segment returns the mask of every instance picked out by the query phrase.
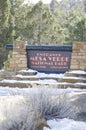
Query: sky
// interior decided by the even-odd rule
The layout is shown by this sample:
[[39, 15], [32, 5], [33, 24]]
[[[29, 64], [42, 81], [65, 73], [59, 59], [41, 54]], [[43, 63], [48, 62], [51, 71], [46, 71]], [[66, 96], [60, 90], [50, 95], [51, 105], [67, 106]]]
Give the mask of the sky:
[[[29, 0], [31, 3], [35, 3], [34, 4], [38, 2], [40, 0]], [[46, 4], [51, 2], [51, 0], [42, 0], [44, 4], [45, 2]], [[62, 0], [58, 0], [56, 1], [60, 1]], [[29, 1], [27, 0], [25, 0], [27, 1]]]

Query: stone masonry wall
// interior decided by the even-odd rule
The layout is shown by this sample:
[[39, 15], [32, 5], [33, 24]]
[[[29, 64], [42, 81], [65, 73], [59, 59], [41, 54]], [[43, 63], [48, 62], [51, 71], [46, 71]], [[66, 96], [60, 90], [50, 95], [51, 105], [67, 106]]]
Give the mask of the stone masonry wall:
[[26, 49], [26, 45], [27, 45], [25, 41], [16, 41], [13, 45], [13, 52], [12, 59], [10, 61], [10, 69], [16, 70], [25, 69], [27, 68], [27, 56], [26, 52], [27, 54]]
[[73, 43], [72, 56], [70, 69], [73, 70], [85, 70], [86, 72], [86, 42], [75, 42]]

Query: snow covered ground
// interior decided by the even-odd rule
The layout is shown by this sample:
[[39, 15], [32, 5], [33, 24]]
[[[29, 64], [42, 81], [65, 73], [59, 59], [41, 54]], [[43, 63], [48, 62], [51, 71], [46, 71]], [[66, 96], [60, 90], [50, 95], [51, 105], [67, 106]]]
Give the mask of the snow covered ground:
[[[48, 122], [47, 122], [51, 128], [51, 130], [86, 130], [86, 122], [73, 120], [72, 119], [65, 118], [61, 119], [48, 120]], [[32, 92], [34, 91], [34, 93], [38, 93], [38, 91], [43, 89], [45, 88], [39, 88], [41, 89], [35, 88], [21, 88], [23, 89], [18, 88], [14, 88], [4, 87], [0, 86], [0, 96], [2, 96], [2, 97], [14, 95], [16, 99], [16, 95], [20, 95], [24, 94], [22, 95], [28, 94], [28, 95]], [[49, 91], [51, 95], [52, 94], [58, 94], [67, 93], [71, 93], [71, 95], [74, 91], [76, 93], [79, 92], [86, 92], [86, 89], [76, 89], [72, 88], [62, 89], [56, 89], [58, 88], [51, 89], [47, 88], [47, 91]], [[38, 72], [37, 77], [48, 77], [46, 76], [54, 77], [58, 76], [59, 77], [63, 77], [63, 74], [58, 74], [60, 75], [54, 74], [47, 74], [43, 73], [39, 73]], [[81, 71], [80, 70], [76, 71], [73, 71], [69, 73], [82, 74], [86, 74], [86, 72], [85, 71]], [[17, 77], [21, 77], [23, 78], [25, 77], [21, 75], [17, 75]], [[42, 130], [49, 130], [49, 128], [45, 128]], [[52, 80], [51, 79], [50, 84], [51, 82], [58, 83], [56, 82]], [[43, 80], [43, 84], [47, 83], [46, 82], [46, 79], [45, 82]], [[14, 82], [12, 81], [8, 80], [10, 81], [8, 82]], [[25, 71], [24, 69], [22, 72]], [[6, 82], [6, 80], [3, 81]], [[21, 81], [22, 83], [24, 82], [22, 81]], [[46, 91], [46, 88], [45, 89]]]
[[[0, 86], [0, 96], [14, 95], [28, 94], [34, 91], [34, 93], [38, 93], [38, 91], [42, 91], [47, 89], [45, 88], [21, 88], [23, 89], [19, 88], [15, 88], [3, 87]], [[86, 92], [86, 89], [70, 88], [62, 89], [58, 88], [60, 89], [54, 88], [55, 89], [51, 88], [49, 89], [48, 87], [47, 90], [48, 92], [49, 90], [50, 94], [59, 94], [66, 93], [79, 92]]]
[[[65, 118], [63, 119], [62, 119], [55, 121], [57, 120], [52, 120], [48, 121], [48, 123], [51, 128], [51, 130], [86, 130], [86, 123], [85, 122], [81, 122], [72, 120]], [[44, 128], [44, 130], [50, 130], [48, 128]]]

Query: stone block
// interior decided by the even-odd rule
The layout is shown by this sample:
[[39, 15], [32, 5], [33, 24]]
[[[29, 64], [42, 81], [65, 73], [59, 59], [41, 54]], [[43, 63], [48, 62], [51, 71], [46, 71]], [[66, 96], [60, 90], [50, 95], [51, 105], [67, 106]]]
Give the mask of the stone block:
[[13, 55], [13, 59], [14, 57], [16, 61], [16, 58], [20, 58], [20, 55], [16, 54], [18, 55]]
[[21, 61], [20, 60], [16, 60], [15, 63], [17, 64], [21, 64]]
[[72, 63], [76, 62], [76, 59], [72, 59]]
[[76, 52], [72, 53], [72, 56], [77, 56], [78, 54], [79, 53], [74, 53]]
[[78, 56], [72, 56], [72, 59], [77, 59]]
[[18, 55], [18, 52], [14, 51], [13, 50], [13, 55]]
[[27, 61], [21, 61], [22, 64], [27, 64]]
[[21, 68], [27, 68], [27, 64], [18, 64], [18, 67]]
[[80, 51], [80, 49], [75, 49], [74, 48], [73, 53], [79, 53]]
[[14, 49], [18, 49], [19, 50], [26, 49], [27, 42], [25, 41], [16, 41], [15, 43], [14, 41], [13, 48]]
[[[86, 48], [86, 42], [75, 42], [77, 41], [73, 42], [73, 52], [77, 52], [75, 51], [79, 52], [80, 49], [81, 51], [81, 53], [84, 49], [85, 48]], [[85, 50], [86, 50], [86, 49], [85, 49]]]
[[24, 57], [23, 59], [20, 59], [21, 64], [22, 63], [27, 61], [27, 59], [26, 61]]
[[11, 63], [10, 66], [10, 68], [17, 68], [19, 66], [15, 63]]
[[70, 68], [72, 70], [76, 70], [80, 69], [79, 65], [75, 65], [73, 63]]
[[81, 52], [77, 53], [78, 56], [85, 56], [85, 53], [79, 53]]
[[73, 62], [73, 65], [79, 65], [81, 63], [77, 60], [71, 62]]
[[85, 49], [86, 51], [86, 43], [83, 47], [83, 49]]
[[19, 54], [22, 55], [26, 55], [27, 53], [25, 49], [24, 51], [20, 51]]
[[80, 49], [80, 53], [81, 53], [85, 52], [86, 53], [84, 50], [85, 49]]
[[83, 48], [83, 46], [82, 42], [73, 42], [73, 50], [79, 48], [77, 49]]
[[20, 55], [20, 58], [26, 58], [26, 55]]
[[81, 65], [80, 68], [80, 70], [85, 70], [86, 72], [86, 66], [85, 65]]
[[80, 63], [85, 65], [86, 67], [86, 59], [83, 59], [83, 57], [80, 61]]

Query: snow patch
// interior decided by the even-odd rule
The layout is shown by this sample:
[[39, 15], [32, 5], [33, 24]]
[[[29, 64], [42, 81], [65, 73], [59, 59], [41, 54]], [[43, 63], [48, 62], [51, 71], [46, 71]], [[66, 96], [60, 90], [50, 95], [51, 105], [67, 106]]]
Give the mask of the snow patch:
[[79, 70], [75, 70], [73, 71], [69, 71], [69, 73], [78, 74], [86, 74], [86, 71]]
[[7, 95], [11, 95], [14, 94], [12, 95], [16, 94], [14, 95], [19, 94], [30, 94], [31, 92], [35, 93], [39, 93], [37, 92], [44, 90], [42, 91], [46, 90], [46, 93], [48, 91], [53, 94], [53, 93], [56, 94], [68, 93], [77, 92], [86, 92], [86, 89], [70, 88], [62, 89], [58, 88], [60, 89], [54, 88], [46, 88], [48, 89], [44, 88], [14, 88], [4, 87], [0, 87], [0, 95], [5, 95], [3, 96]]
[[38, 71], [31, 69], [27, 69], [29, 70], [21, 70], [18, 72], [36, 72]]
[[1, 72], [5, 71], [3, 70], [4, 69], [0, 70], [0, 72]]
[[0, 95], [10, 95], [14, 94], [12, 95], [17, 94], [28, 94], [32, 92], [35, 93], [37, 93], [42, 90], [44, 91], [45, 90], [51, 92], [49, 93], [59, 94], [66, 93], [79, 92], [86, 92], [86, 89], [70, 88], [63, 89], [59, 88], [60, 89], [54, 88], [46, 88], [48, 89], [44, 88], [21, 88], [23, 89], [19, 88], [14, 88], [4, 87], [0, 87]]
[[62, 77], [62, 79], [75, 79], [82, 80], [86, 80], [86, 78], [78, 77], [68, 77], [64, 76], [66, 77]]
[[25, 81], [19, 80], [21, 81], [13, 80], [9, 80], [3, 79], [5, 80], [0, 81], [2, 83], [24, 83], [28, 84], [31, 83], [44, 84], [57, 84], [57, 81], [52, 79], [51, 79], [45, 80], [47, 79], [43, 80], [32, 81], [24, 80]]
[[[65, 75], [63, 74], [49, 74], [37, 72], [37, 74], [32, 76], [25, 76], [18, 74], [20, 75], [16, 75], [16, 77], [23, 78], [37, 78], [35, 77], [40, 78], [47, 78], [45, 77], [54, 78], [61, 78]], [[20, 72], [24, 72], [24, 70], [22, 71]], [[25, 72], [28, 72], [26, 70], [25, 70]]]
[[[48, 123], [51, 128], [51, 129], [52, 130], [86, 130], [86, 123], [85, 122], [75, 121], [70, 119], [64, 118], [65, 119], [57, 120], [52, 120], [48, 121]], [[50, 130], [50, 129], [46, 128], [42, 129], [45, 130]]]

